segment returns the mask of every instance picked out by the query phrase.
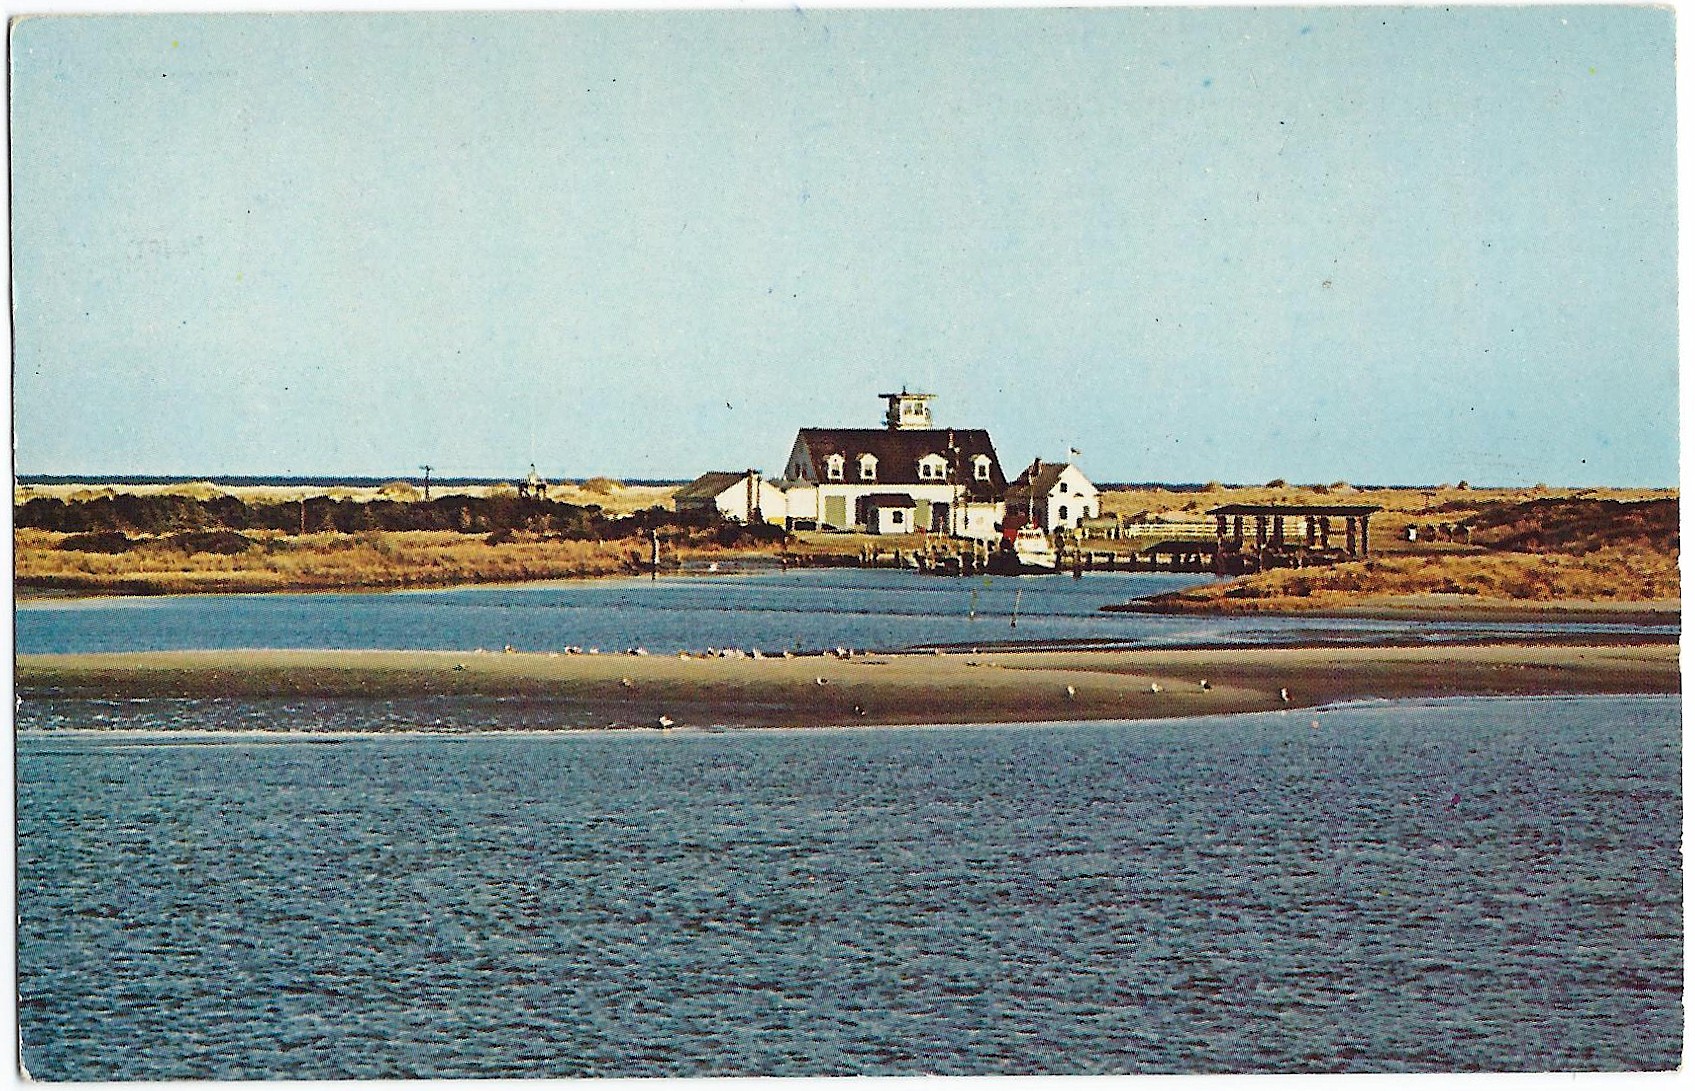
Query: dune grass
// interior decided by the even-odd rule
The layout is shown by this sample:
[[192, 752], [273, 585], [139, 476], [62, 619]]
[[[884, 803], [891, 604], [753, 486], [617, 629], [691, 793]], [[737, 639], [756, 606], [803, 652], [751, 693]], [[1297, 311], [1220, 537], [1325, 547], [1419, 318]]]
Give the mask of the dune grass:
[[59, 550], [67, 535], [22, 529], [15, 534], [16, 577], [21, 586], [98, 592], [163, 593], [381, 588], [613, 575], [640, 572], [646, 555], [641, 543], [628, 540], [604, 542], [530, 538], [491, 544], [483, 537], [436, 531], [325, 533], [304, 535], [254, 534], [252, 547], [240, 553], [187, 552], [160, 539], [119, 554]]
[[1676, 556], [1621, 547], [1610, 547], [1579, 555], [1490, 552], [1486, 553], [1383, 557], [1327, 567], [1274, 570], [1241, 579], [1162, 596], [1164, 604], [1196, 608], [1222, 608], [1237, 612], [1276, 612], [1294, 609], [1322, 609], [1374, 598], [1437, 594], [1470, 596], [1482, 600], [1546, 603], [1565, 599], [1604, 602], [1644, 602], [1675, 599], [1681, 594]]

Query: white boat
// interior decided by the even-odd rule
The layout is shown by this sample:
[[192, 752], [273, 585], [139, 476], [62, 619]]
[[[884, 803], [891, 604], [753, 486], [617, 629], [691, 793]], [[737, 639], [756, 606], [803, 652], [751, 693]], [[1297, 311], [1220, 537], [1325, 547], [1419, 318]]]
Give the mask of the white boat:
[[1026, 524], [1019, 528], [1010, 544], [1003, 544], [1003, 548], [990, 562], [990, 570], [1013, 574], [1053, 572], [1057, 570], [1058, 556], [1053, 544], [1047, 535], [1037, 526]]

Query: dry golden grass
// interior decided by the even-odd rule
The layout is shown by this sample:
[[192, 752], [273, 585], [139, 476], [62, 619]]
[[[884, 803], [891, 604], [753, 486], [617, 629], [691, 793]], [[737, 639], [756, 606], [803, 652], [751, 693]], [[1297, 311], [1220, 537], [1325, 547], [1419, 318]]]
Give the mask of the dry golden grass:
[[1558, 498], [1628, 502], [1677, 499], [1676, 489], [1482, 489], [1438, 488], [1356, 489], [1346, 486], [1272, 488], [1268, 486], [1181, 493], [1164, 490], [1116, 490], [1102, 494], [1104, 510], [1128, 515], [1143, 510], [1168, 518], [1201, 519], [1208, 508], [1231, 503], [1375, 504], [1385, 509], [1371, 519], [1372, 560], [1321, 568], [1280, 569], [1162, 597], [1162, 604], [1176, 609], [1257, 612], [1309, 611], [1356, 605], [1368, 600], [1432, 594], [1466, 596], [1481, 602], [1549, 602], [1571, 600], [1619, 603], [1677, 599], [1680, 594], [1677, 536], [1645, 535], [1621, 522], [1602, 532], [1631, 536], [1629, 543], [1589, 549], [1522, 551], [1477, 547], [1452, 542], [1407, 541], [1406, 527], [1470, 521], [1483, 509]]
[[1103, 514], [1132, 515], [1143, 510], [1167, 518], [1200, 519], [1208, 509], [1225, 504], [1372, 504], [1385, 510], [1373, 520], [1374, 536], [1380, 523], [1387, 530], [1398, 530], [1410, 522], [1458, 521], [1489, 505], [1561, 497], [1631, 501], [1678, 497], [1677, 489], [1581, 489], [1537, 487], [1529, 488], [1458, 488], [1454, 486], [1378, 488], [1364, 489], [1338, 482], [1334, 485], [1217, 487], [1200, 492], [1163, 489], [1108, 489], [1101, 494]]
[[639, 541], [604, 542], [518, 539], [499, 545], [451, 532], [420, 531], [290, 536], [267, 532], [255, 533], [256, 547], [242, 554], [187, 553], [152, 544], [119, 555], [57, 550], [65, 534], [21, 529], [15, 535], [15, 576], [25, 586], [134, 593], [351, 589], [439, 585], [613, 575], [640, 571], [647, 554]]
[[1621, 547], [1610, 547], [1579, 555], [1488, 552], [1392, 556], [1326, 567], [1276, 570], [1161, 597], [1163, 602], [1186, 608], [1222, 608], [1246, 613], [1322, 609], [1359, 602], [1363, 599], [1433, 594], [1470, 596], [1482, 600], [1533, 602], [1576, 600], [1603, 602], [1642, 602], [1677, 599], [1681, 592], [1676, 556]]

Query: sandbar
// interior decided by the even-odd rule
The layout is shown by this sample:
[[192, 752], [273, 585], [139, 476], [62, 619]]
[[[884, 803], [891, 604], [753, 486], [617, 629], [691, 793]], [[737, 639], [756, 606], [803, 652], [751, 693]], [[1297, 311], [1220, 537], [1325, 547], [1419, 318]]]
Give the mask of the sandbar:
[[1107, 651], [986, 649], [971, 653], [733, 658], [428, 651], [246, 650], [20, 656], [15, 682], [21, 701], [56, 698], [257, 697], [376, 699], [446, 696], [513, 698], [557, 711], [560, 726], [655, 724], [663, 717], [679, 726], [792, 727], [885, 724], [999, 723], [1176, 717], [1319, 706], [1355, 699], [1570, 694], [1680, 693], [1678, 645], [1668, 644], [1471, 644], [1459, 646], [1298, 647]]

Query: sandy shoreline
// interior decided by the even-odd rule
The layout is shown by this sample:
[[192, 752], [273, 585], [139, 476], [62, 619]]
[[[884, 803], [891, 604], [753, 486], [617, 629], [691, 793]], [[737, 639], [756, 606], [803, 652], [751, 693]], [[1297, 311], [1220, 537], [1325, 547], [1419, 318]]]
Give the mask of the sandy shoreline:
[[55, 697], [297, 697], [399, 699], [457, 695], [520, 699], [557, 712], [560, 724], [656, 724], [662, 715], [682, 726], [804, 726], [1022, 722], [1186, 716], [1314, 706], [1355, 699], [1490, 695], [1678, 693], [1681, 687], [1677, 644], [1502, 644], [1431, 647], [1331, 647], [1109, 651], [993, 651], [965, 654], [739, 659], [406, 651], [208, 651], [19, 656], [16, 691], [23, 701]]

